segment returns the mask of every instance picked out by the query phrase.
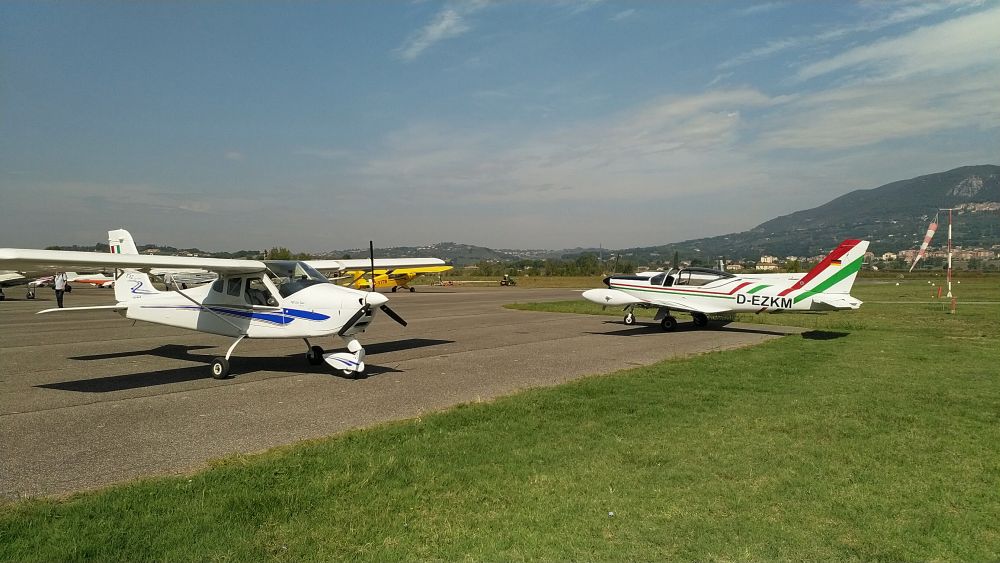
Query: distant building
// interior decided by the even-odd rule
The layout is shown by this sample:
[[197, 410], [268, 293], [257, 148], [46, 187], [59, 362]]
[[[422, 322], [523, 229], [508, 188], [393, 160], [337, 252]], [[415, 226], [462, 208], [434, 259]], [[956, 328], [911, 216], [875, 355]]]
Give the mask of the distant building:
[[897, 258], [897, 254], [895, 253], [890, 252], [886, 252], [882, 254], [881, 259], [884, 261], [895, 261]]

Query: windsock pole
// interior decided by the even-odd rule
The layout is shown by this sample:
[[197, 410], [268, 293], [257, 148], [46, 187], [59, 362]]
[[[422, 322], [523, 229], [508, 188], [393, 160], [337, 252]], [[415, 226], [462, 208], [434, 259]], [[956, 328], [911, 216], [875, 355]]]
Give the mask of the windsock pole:
[[953, 253], [952, 234], [952, 216], [953, 208], [946, 209], [940, 209], [940, 211], [948, 211], [948, 219], [949, 223], [948, 228], [948, 238], [947, 273], [947, 293], [946, 297], [951, 300], [951, 305], [950, 312], [955, 314], [956, 301], [952, 293], [952, 257]]
[[948, 261], [947, 276], [948, 292], [947, 297], [952, 299], [952, 252], [953, 248], [952, 243], [952, 209], [948, 209], [949, 216], [948, 239]]

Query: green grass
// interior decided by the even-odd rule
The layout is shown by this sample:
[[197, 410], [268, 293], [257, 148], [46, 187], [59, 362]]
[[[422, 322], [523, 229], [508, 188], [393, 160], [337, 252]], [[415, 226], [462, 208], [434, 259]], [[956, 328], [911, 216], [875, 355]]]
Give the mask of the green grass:
[[[880, 560], [998, 560], [1000, 554], [1000, 411], [998, 305], [960, 306], [953, 316], [939, 303], [897, 304], [929, 297], [928, 284], [859, 284], [854, 294], [869, 302], [856, 312], [751, 317], [754, 321], [809, 326], [812, 338], [789, 336], [750, 349], [706, 354], [521, 394], [486, 404], [463, 405], [447, 412], [246, 457], [234, 457], [194, 476], [148, 480], [67, 499], [23, 501], [0, 508], [0, 558], [10, 560], [451, 560], [766, 560], [785, 559]], [[964, 283], [960, 294], [1000, 302], [997, 277]]]

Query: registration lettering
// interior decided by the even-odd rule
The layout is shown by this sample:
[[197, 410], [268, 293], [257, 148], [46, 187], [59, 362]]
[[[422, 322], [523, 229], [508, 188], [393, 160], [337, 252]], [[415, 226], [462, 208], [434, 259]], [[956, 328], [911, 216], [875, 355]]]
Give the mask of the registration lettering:
[[735, 301], [740, 305], [749, 304], [756, 307], [777, 308], [784, 308], [788, 309], [792, 308], [793, 302], [792, 297], [777, 297], [757, 295], [738, 294]]

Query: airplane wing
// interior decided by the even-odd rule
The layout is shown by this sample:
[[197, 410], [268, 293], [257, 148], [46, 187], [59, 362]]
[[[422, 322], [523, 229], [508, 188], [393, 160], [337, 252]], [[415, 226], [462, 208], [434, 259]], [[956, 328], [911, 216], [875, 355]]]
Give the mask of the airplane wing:
[[694, 310], [690, 305], [657, 296], [656, 301], [641, 299], [622, 291], [614, 289], [600, 289], [586, 290], [582, 295], [585, 299], [598, 304], [610, 306], [641, 305], [651, 307], [665, 307], [671, 310], [709, 314], [727, 313], [732, 309], [719, 306], [702, 307]]
[[[372, 262], [368, 259], [343, 259], [339, 260], [310, 260], [305, 262], [320, 272], [340, 272], [350, 270], [368, 272], [372, 270]], [[438, 266], [445, 266], [445, 261], [435, 258], [376, 258], [374, 262], [375, 270], [388, 270], [404, 268], [412, 268]]]
[[5, 272], [0, 274], [0, 288], [5, 287], [11, 287], [13, 286], [26, 284], [30, 281], [26, 277], [21, 274], [14, 272]]
[[[377, 276], [385, 275], [389, 278], [394, 280], [405, 279], [420, 274], [439, 273], [452, 270], [454, 266], [446, 265], [441, 266], [430, 266], [386, 269], [376, 267], [373, 273]], [[342, 272], [353, 278], [358, 278], [364, 276], [369, 273], [369, 269], [362, 270], [360, 269], [350, 269]]]
[[173, 256], [139, 255], [50, 250], [0, 248], [0, 266], [21, 271], [45, 271], [58, 272], [73, 269], [110, 270], [118, 268], [127, 268], [147, 271], [153, 268], [199, 268], [222, 274], [239, 274], [260, 272], [267, 268], [262, 261]]

